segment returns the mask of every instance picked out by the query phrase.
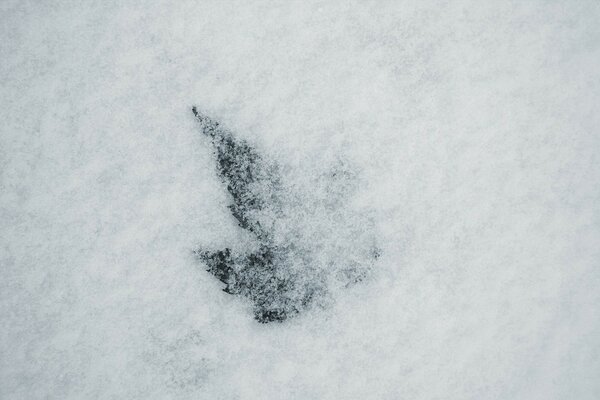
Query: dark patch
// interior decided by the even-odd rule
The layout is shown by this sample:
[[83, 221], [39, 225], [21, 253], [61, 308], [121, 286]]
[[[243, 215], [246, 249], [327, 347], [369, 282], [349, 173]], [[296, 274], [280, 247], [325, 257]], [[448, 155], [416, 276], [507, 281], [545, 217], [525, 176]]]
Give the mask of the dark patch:
[[[195, 255], [206, 264], [208, 271], [225, 284], [224, 292], [245, 297], [253, 303], [255, 319], [262, 323], [285, 320], [309, 307], [314, 300], [326, 293], [326, 277], [310, 265], [310, 251], [293, 243], [275, 242], [274, 225], [283, 218], [282, 209], [283, 198], [278, 165], [266, 160], [245, 141], [237, 139], [217, 122], [206, 116], [193, 107], [193, 113], [200, 123], [203, 133], [211, 139], [217, 163], [217, 172], [232, 198], [229, 208], [239, 226], [252, 234], [257, 241], [257, 249], [249, 254], [234, 254], [230, 248], [215, 251], [197, 250]], [[349, 267], [337, 272], [349, 284], [363, 280], [365, 269]], [[298, 262], [303, 267], [297, 268]]]

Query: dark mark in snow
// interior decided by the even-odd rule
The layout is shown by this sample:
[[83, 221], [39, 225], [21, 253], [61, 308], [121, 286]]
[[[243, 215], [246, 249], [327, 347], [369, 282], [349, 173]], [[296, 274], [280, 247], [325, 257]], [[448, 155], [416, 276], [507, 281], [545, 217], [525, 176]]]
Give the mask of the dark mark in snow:
[[[346, 260], [343, 267], [336, 267], [332, 261], [329, 271], [311, 266], [314, 249], [307, 249], [305, 243], [297, 243], [292, 239], [302, 234], [283, 235], [285, 239], [278, 238], [276, 225], [285, 226], [290, 225], [286, 210], [286, 203], [289, 199], [282, 187], [278, 165], [264, 158], [246, 142], [235, 138], [231, 132], [193, 107], [192, 112], [200, 123], [203, 133], [211, 139], [217, 163], [217, 172], [232, 198], [229, 208], [240, 227], [250, 232], [256, 238], [257, 248], [247, 254], [234, 254], [230, 248], [215, 251], [209, 250], [197, 250], [195, 255], [206, 264], [208, 271], [225, 284], [224, 292], [245, 297], [253, 302], [255, 318], [260, 322], [283, 321], [309, 307], [317, 298], [324, 299], [327, 291], [328, 273], [334, 272], [338, 281], [344, 281], [346, 286], [364, 279], [371, 267], [356, 261], [356, 257]], [[380, 252], [374, 244], [362, 253], [368, 253], [363, 263], [375, 260]], [[332, 173], [333, 179], [344, 172]]]

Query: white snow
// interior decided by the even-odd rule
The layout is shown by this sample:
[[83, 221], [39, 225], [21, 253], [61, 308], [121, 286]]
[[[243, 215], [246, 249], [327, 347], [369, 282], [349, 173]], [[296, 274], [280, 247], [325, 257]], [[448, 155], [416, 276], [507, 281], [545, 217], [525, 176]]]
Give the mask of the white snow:
[[[0, 285], [0, 398], [13, 399], [541, 399], [600, 399], [600, 4], [595, 1], [349, 1], [235, 1], [59, 2], [3, 0], [0, 4]], [[353, 206], [373, 212], [381, 254], [370, 281], [335, 293], [333, 305], [282, 323], [257, 324], [246, 301], [223, 293], [220, 285], [191, 254], [200, 245], [233, 246], [244, 236], [227, 210], [228, 197], [217, 177], [211, 152], [189, 109], [196, 105], [286, 165], [298, 181], [316, 179], [341, 155], [358, 168], [360, 180]]]

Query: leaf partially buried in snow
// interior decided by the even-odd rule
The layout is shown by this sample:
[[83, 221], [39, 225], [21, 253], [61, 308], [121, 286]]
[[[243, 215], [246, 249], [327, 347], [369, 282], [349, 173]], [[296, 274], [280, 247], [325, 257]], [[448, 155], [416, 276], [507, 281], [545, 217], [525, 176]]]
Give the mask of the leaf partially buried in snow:
[[354, 284], [369, 276], [374, 262], [380, 254], [373, 233], [373, 224], [366, 216], [346, 206], [347, 199], [355, 189], [356, 180], [351, 169], [341, 164], [325, 176], [313, 181], [306, 187], [299, 185], [286, 185], [283, 181], [279, 165], [260, 154], [249, 143], [238, 139], [229, 131], [194, 107], [192, 111], [199, 122], [203, 133], [211, 140], [217, 164], [217, 173], [231, 197], [229, 209], [241, 228], [250, 232], [256, 241], [255, 249], [244, 254], [236, 254], [229, 248], [217, 250], [198, 249], [195, 254], [206, 264], [208, 271], [225, 284], [224, 292], [245, 297], [252, 302], [256, 319], [261, 322], [282, 321], [314, 305], [324, 306], [329, 299], [332, 288]]

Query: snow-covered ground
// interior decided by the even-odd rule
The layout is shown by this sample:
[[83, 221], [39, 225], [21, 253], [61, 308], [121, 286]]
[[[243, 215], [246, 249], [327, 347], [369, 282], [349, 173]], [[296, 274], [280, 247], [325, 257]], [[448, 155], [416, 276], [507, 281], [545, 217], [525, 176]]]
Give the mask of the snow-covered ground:
[[[301, 1], [194, 1], [99, 2], [3, 0], [0, 4], [0, 323], [0, 398], [7, 399], [596, 399], [600, 398], [600, 25], [598, 1]], [[351, 204], [373, 215], [381, 255], [369, 280], [336, 293], [329, 307], [312, 310], [283, 323], [258, 324], [244, 299], [228, 295], [191, 253], [200, 246], [224, 247], [239, 242], [242, 234], [227, 209], [229, 197], [215, 174], [214, 158], [191, 113], [194, 104], [282, 163], [297, 181], [313, 182], [341, 157], [354, 166], [360, 178]]]

